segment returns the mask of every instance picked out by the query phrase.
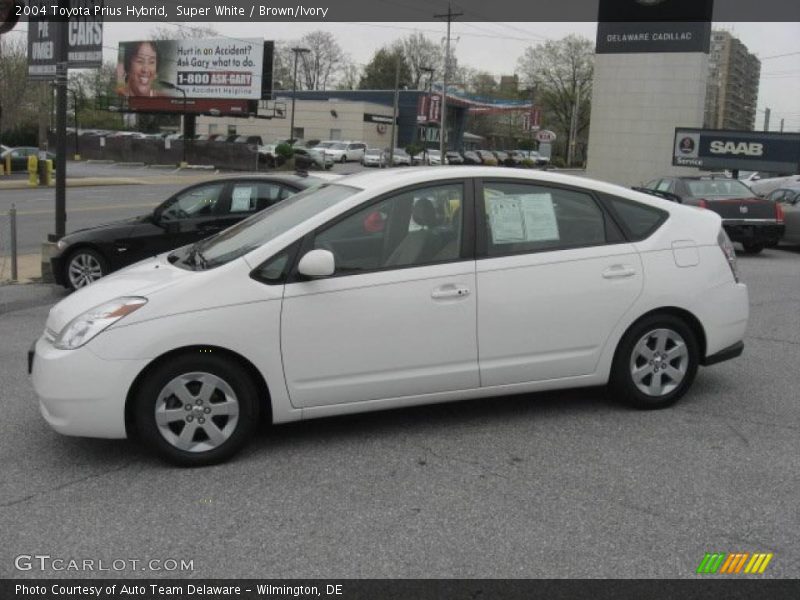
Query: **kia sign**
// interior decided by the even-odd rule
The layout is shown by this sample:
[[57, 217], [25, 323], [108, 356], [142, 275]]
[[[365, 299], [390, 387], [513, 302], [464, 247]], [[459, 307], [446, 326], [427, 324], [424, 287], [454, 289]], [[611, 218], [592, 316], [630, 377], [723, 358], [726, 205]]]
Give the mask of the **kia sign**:
[[737, 169], [778, 173], [797, 173], [800, 169], [800, 133], [788, 133], [752, 132], [729, 130], [713, 130], [686, 128], [675, 128], [673, 160], [672, 164], [676, 166], [693, 167], [710, 170], [717, 169]]
[[553, 143], [556, 139], [556, 135], [553, 131], [547, 130], [542, 130], [537, 132], [535, 136], [536, 140], [542, 143]]

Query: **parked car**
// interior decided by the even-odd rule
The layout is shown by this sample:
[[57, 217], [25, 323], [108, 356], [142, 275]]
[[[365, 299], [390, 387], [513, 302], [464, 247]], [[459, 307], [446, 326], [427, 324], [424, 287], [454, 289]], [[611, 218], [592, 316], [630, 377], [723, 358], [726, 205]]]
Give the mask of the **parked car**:
[[508, 164], [510, 156], [504, 151], [498, 150], [496, 151], [492, 151], [492, 155], [493, 154], [497, 160], [497, 164], [501, 166], [512, 166], [514, 163]]
[[797, 185], [780, 188], [770, 193], [767, 198], [779, 204], [784, 212], [784, 218], [785, 230], [781, 241], [792, 244], [800, 244], [800, 184], [795, 184]]
[[56, 252], [50, 260], [55, 282], [70, 289], [81, 288], [112, 272], [143, 259], [198, 241], [237, 223], [247, 217], [300, 191], [321, 183], [319, 179], [286, 174], [265, 176], [244, 175], [227, 178], [219, 178], [190, 186], [171, 196], [149, 214], [76, 231], [64, 236], [57, 244]]
[[757, 195], [765, 196], [776, 189], [800, 184], [800, 175], [796, 174], [795, 175], [772, 177], [768, 178], [764, 177], [756, 181], [751, 181], [748, 185]]
[[359, 173], [297, 194], [211, 238], [146, 260], [97, 282], [54, 305], [27, 361], [43, 417], [56, 431], [69, 435], [116, 438], [134, 435], [163, 458], [184, 466], [222, 462], [244, 446], [263, 417], [274, 423], [439, 402], [584, 386], [611, 385], [614, 398], [641, 409], [665, 408], [688, 392], [700, 365], [707, 366], [741, 355], [749, 308], [747, 287], [738, 281], [735, 254], [717, 215], [591, 179], [522, 170], [453, 167]]
[[412, 158], [404, 149], [400, 148], [395, 148], [393, 153], [392, 162], [393, 166], [412, 166]]
[[361, 161], [362, 166], [379, 167], [385, 167], [388, 163], [388, 157], [386, 151], [376, 148], [367, 148]]
[[332, 168], [334, 163], [331, 157], [327, 156], [324, 151], [317, 148], [304, 148], [294, 147], [295, 166], [299, 169], [307, 169], [314, 168], [326, 170]]
[[447, 151], [446, 154], [446, 163], [452, 165], [461, 165], [465, 162], [463, 157], [458, 152], [454, 151]]
[[481, 164], [485, 166], [497, 166], [498, 162], [497, 157], [491, 151], [487, 150], [477, 150], [475, 152], [481, 160]]
[[341, 162], [356, 161], [360, 162], [367, 147], [365, 143], [361, 142], [338, 142], [325, 149], [325, 153], [331, 157], [336, 162]]
[[[12, 147], [0, 153], [0, 160], [5, 167], [8, 158], [10, 157], [11, 172], [27, 171], [28, 167], [28, 160], [29, 156], [39, 156], [40, 148], [32, 147]], [[55, 160], [56, 156], [53, 152], [46, 152], [47, 160]]]
[[644, 190], [652, 190], [678, 202], [714, 211], [722, 217], [725, 230], [732, 241], [741, 243], [745, 252], [751, 254], [760, 253], [764, 247], [777, 245], [784, 231], [784, 216], [782, 206], [773, 201], [756, 196], [752, 190], [740, 181], [724, 177], [710, 176], [678, 177], [671, 176], [652, 180], [644, 186]]
[[476, 151], [465, 151], [463, 154], [463, 160], [465, 165], [482, 165], [482, 160]]
[[440, 151], [435, 149], [428, 149], [424, 152], [426, 157], [425, 162], [429, 165], [434, 165], [434, 166], [442, 164]]

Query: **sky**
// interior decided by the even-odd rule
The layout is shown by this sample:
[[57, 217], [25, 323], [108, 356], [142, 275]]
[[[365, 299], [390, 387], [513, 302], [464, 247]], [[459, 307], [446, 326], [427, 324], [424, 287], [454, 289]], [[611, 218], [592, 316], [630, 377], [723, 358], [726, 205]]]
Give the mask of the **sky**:
[[[364, 66], [380, 47], [418, 31], [436, 43], [442, 43], [446, 35], [446, 25], [440, 22], [406, 23], [269, 23], [265, 22], [247, 23], [224, 22], [218, 23], [135, 23], [105, 22], [104, 41], [108, 61], [117, 58], [114, 49], [120, 41], [145, 38], [157, 26], [178, 31], [187, 27], [213, 27], [223, 36], [242, 38], [261, 38], [269, 40], [296, 40], [311, 31], [322, 30], [332, 33], [352, 62]], [[771, 108], [770, 130], [778, 131], [782, 117], [785, 121], [785, 131], [800, 131], [800, 23], [715, 23], [713, 27], [728, 30], [739, 38], [762, 62], [756, 128], [763, 129], [765, 107]], [[502, 23], [453, 21], [451, 47], [460, 64], [497, 75], [513, 75], [519, 57], [523, 55], [525, 48], [552, 39], [558, 39], [573, 33], [595, 40], [596, 23]]]

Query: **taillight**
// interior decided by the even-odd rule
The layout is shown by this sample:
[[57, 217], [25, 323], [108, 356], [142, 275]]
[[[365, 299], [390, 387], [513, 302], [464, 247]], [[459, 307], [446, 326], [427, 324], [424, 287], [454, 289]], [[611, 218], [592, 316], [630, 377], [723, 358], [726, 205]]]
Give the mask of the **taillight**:
[[696, 205], [700, 208], [706, 209], [708, 208], [708, 204], [706, 200], [704, 199], [699, 199], [698, 201], [698, 205]]
[[776, 215], [776, 220], [778, 224], [783, 224], [784, 222], [784, 210], [781, 204], [777, 202], [775, 203]]
[[736, 255], [734, 247], [728, 236], [724, 229], [721, 228], [718, 235], [718, 243], [728, 263], [733, 275], [735, 282], [739, 283]]

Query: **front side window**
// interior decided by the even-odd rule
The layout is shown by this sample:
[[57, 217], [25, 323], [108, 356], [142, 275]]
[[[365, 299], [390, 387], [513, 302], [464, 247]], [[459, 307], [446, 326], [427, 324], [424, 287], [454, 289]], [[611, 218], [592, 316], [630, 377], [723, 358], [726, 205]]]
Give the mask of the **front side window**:
[[336, 273], [344, 275], [390, 268], [418, 266], [455, 260], [459, 257], [462, 227], [463, 186], [459, 183], [415, 189], [395, 195], [352, 214], [315, 236], [314, 248], [328, 249], [335, 255]]
[[188, 218], [213, 215], [217, 213], [223, 184], [214, 184], [196, 187], [180, 194], [163, 207], [160, 217], [162, 221], [173, 221]]
[[522, 183], [499, 183], [485, 182], [484, 187], [484, 197], [486, 216], [487, 256], [495, 256], [605, 244], [607, 240], [605, 215], [591, 196], [585, 193]]

